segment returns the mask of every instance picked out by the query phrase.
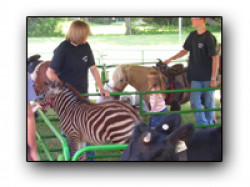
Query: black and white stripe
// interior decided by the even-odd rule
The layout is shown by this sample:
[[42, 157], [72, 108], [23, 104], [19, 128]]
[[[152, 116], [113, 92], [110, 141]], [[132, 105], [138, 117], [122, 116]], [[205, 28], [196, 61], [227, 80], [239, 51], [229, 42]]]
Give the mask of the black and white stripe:
[[[129, 105], [123, 102], [119, 101], [109, 101], [102, 103], [95, 104], [90, 102], [86, 98], [82, 96], [73, 88], [67, 84], [61, 84], [57, 85], [57, 87], [55, 83], [50, 83], [47, 87], [47, 92], [44, 93], [40, 102], [41, 103], [51, 102], [53, 99], [53, 103], [45, 106], [52, 106], [52, 107], [59, 117], [61, 124], [61, 126], [69, 140], [70, 145], [73, 155], [79, 148], [80, 142], [86, 142], [90, 144], [99, 144], [116, 143], [120, 144], [123, 143], [127, 143], [132, 135], [133, 130], [135, 125], [139, 123], [139, 117], [135, 110]], [[50, 98], [55, 97], [52, 99]]]

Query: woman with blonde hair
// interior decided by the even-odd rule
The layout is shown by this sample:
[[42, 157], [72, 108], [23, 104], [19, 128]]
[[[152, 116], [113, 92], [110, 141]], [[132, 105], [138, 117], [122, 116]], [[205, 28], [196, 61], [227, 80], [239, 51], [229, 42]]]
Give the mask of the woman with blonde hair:
[[49, 67], [46, 73], [47, 77], [51, 80], [68, 82], [74, 87], [81, 93], [88, 93], [88, 68], [94, 77], [96, 82], [99, 87], [101, 95], [104, 96], [109, 96], [109, 91], [104, 90], [100, 75], [97, 69], [92, 51], [88, 42], [87, 43], [87, 38], [90, 33], [90, 28], [88, 24], [83, 21], [77, 20], [73, 21], [66, 36], [65, 41], [61, 42], [61, 43], [54, 51], [54, 55], [52, 59]]
[[[157, 94], [150, 94], [150, 102], [151, 110], [148, 112], [161, 112], [168, 111], [168, 110], [165, 103], [166, 94], [164, 93], [159, 93]], [[152, 91], [166, 90], [164, 81], [160, 73], [155, 71], [153, 71], [148, 74], [149, 90]], [[150, 120], [150, 126], [153, 127], [157, 126], [163, 115], [155, 115], [157, 116], [152, 116]]]
[[[81, 93], [88, 93], [88, 70], [90, 70], [100, 90], [101, 96], [106, 97], [110, 96], [109, 92], [104, 89], [100, 76], [96, 66], [93, 54], [87, 39], [90, 33], [90, 29], [89, 25], [85, 22], [80, 20], [75, 20], [77, 21], [73, 21], [66, 36], [65, 41], [61, 42], [61, 43], [54, 51], [54, 55], [52, 59], [49, 67], [46, 73], [49, 80], [61, 82], [60, 81], [68, 82]], [[89, 155], [89, 151], [86, 156], [92, 156], [93, 152]], [[64, 132], [61, 133], [64, 134]]]

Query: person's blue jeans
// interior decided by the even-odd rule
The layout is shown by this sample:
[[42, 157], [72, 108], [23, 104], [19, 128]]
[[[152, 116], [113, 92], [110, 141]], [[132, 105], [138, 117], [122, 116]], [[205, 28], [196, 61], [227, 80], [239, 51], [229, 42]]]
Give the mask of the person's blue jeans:
[[[156, 116], [151, 116], [150, 121], [150, 122], [149, 126], [152, 127], [156, 127], [157, 126], [164, 115], [154, 115]], [[168, 111], [167, 106], [164, 110], [163, 110], [159, 112], [164, 112]]]
[[[214, 91], [196, 91], [190, 93], [190, 101], [192, 109], [203, 109], [201, 99], [202, 94], [204, 94], [204, 107], [205, 109], [210, 108], [214, 108], [214, 101], [213, 94], [214, 96]], [[196, 123], [199, 125], [209, 124], [213, 124], [213, 120], [214, 112], [212, 111], [210, 112], [197, 112], [195, 113]], [[210, 81], [191, 81], [191, 88], [209, 88], [210, 86]]]

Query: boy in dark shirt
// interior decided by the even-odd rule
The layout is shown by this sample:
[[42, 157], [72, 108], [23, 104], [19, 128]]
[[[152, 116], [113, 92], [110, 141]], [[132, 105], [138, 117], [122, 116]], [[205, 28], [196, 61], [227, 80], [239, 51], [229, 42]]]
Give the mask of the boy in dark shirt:
[[[167, 65], [170, 61], [181, 57], [185, 55], [189, 52], [188, 77], [191, 82], [191, 88], [201, 88], [216, 87], [216, 79], [218, 68], [218, 56], [216, 50], [216, 40], [214, 36], [205, 28], [206, 18], [202, 17], [195, 17], [191, 18], [192, 26], [197, 29], [197, 30], [190, 33], [185, 42], [183, 48], [180, 52], [166, 60], [165, 62]], [[214, 112], [196, 112], [195, 115], [196, 119], [196, 123], [200, 125], [207, 124], [213, 124], [213, 118]], [[190, 92], [190, 97], [191, 107], [194, 109], [202, 109], [201, 101], [201, 97], [202, 91]], [[202, 93], [204, 93], [205, 103], [205, 108], [214, 108], [214, 101], [213, 99], [214, 91], [206, 91]]]

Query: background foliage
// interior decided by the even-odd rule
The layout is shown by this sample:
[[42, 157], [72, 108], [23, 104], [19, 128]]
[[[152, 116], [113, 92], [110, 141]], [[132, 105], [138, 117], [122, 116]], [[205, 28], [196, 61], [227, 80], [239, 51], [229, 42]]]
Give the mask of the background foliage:
[[62, 36], [64, 35], [62, 27], [62, 24], [60, 27], [60, 23], [63, 22], [65, 22], [70, 20], [70, 18], [62, 18], [54, 17], [52, 18], [40, 17], [38, 18], [28, 18], [28, 36], [31, 37], [45, 37], [58, 36]]
[[[27, 23], [28, 28], [27, 29], [28, 37], [59, 37], [64, 36], [69, 26], [70, 22], [74, 20], [80, 18], [66, 17], [29, 17]], [[133, 17], [130, 19], [131, 23], [131, 34], [135, 35], [136, 34], [142, 35], [149, 34], [171, 34], [179, 32], [179, 17]], [[110, 25], [110, 26], [119, 24], [126, 28], [125, 21], [126, 17], [88, 17], [84, 18], [82, 17], [79, 19], [87, 21], [90, 25], [94, 25], [98, 24], [103, 25]], [[207, 28], [211, 31], [221, 31], [221, 18], [216, 17], [214, 18], [212, 17], [209, 19], [214, 21], [212, 25], [210, 23]], [[189, 32], [193, 29], [191, 24], [190, 17], [184, 17], [182, 20], [182, 30], [185, 32]]]

